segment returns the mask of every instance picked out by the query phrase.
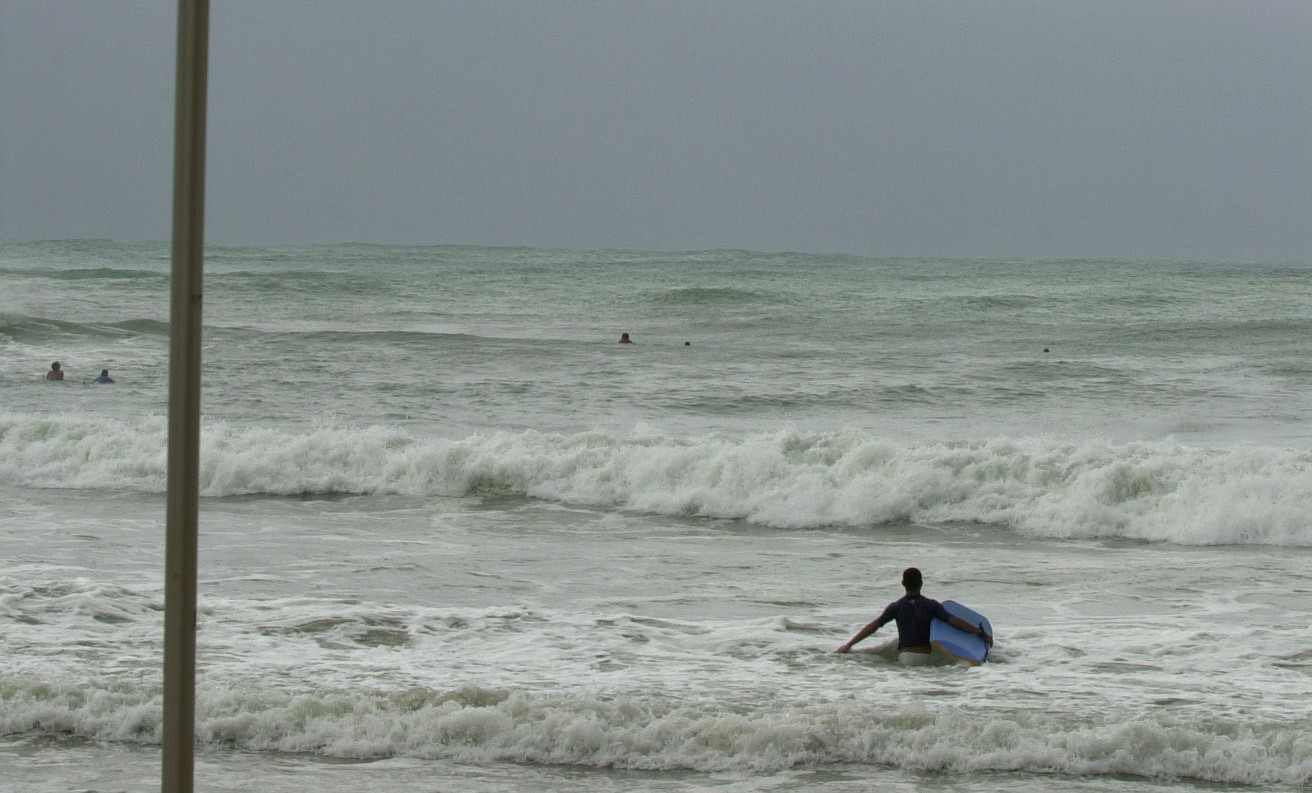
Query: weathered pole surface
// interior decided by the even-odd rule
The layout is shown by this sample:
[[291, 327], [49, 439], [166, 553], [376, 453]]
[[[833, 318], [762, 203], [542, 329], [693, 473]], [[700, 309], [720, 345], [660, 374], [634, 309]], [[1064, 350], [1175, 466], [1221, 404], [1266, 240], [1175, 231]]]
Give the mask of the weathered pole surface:
[[175, 95], [175, 114], [167, 479], [162, 750], [162, 790], [166, 793], [191, 793], [194, 781], [195, 689], [201, 354], [205, 157], [209, 0], [179, 0]]

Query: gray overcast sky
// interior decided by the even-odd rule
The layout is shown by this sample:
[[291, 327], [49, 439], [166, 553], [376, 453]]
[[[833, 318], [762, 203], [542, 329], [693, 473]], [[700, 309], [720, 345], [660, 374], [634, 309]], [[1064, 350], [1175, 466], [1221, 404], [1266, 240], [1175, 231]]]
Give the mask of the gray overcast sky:
[[[212, 7], [206, 240], [212, 244], [407, 243], [689, 250], [715, 248], [928, 256], [1054, 256], [1312, 261], [1312, 3], [1307, 0], [1016, 0], [797, 2], [778, 0], [470, 0], [218, 0]], [[0, 0], [0, 239], [99, 238], [167, 240], [170, 224], [175, 5], [171, 0]]]

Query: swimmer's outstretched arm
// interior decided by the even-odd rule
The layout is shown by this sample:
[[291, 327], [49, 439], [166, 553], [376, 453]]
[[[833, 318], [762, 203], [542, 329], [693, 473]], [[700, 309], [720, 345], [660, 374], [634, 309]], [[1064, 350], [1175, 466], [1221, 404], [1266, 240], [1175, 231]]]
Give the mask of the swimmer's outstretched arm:
[[845, 643], [839, 646], [836, 650], [837, 653], [848, 653], [854, 645], [860, 642], [871, 635], [883, 624], [880, 617], [867, 624]]

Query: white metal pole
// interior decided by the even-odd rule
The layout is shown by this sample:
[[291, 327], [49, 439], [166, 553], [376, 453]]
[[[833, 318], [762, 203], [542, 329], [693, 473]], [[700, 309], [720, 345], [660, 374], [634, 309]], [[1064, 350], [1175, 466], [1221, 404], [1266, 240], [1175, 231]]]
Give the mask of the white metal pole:
[[194, 778], [196, 614], [200, 424], [200, 396], [205, 153], [209, 0], [179, 0], [176, 66], [168, 444], [162, 745], [162, 790], [166, 793], [191, 793]]

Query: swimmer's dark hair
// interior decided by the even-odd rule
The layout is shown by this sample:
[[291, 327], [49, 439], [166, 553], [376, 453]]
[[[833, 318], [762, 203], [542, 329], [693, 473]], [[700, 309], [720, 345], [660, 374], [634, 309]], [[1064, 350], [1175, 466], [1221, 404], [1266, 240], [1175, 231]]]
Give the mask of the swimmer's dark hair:
[[923, 582], [922, 575], [918, 568], [910, 567], [903, 570], [902, 581], [902, 585], [909, 590], [919, 590], [922, 586]]

